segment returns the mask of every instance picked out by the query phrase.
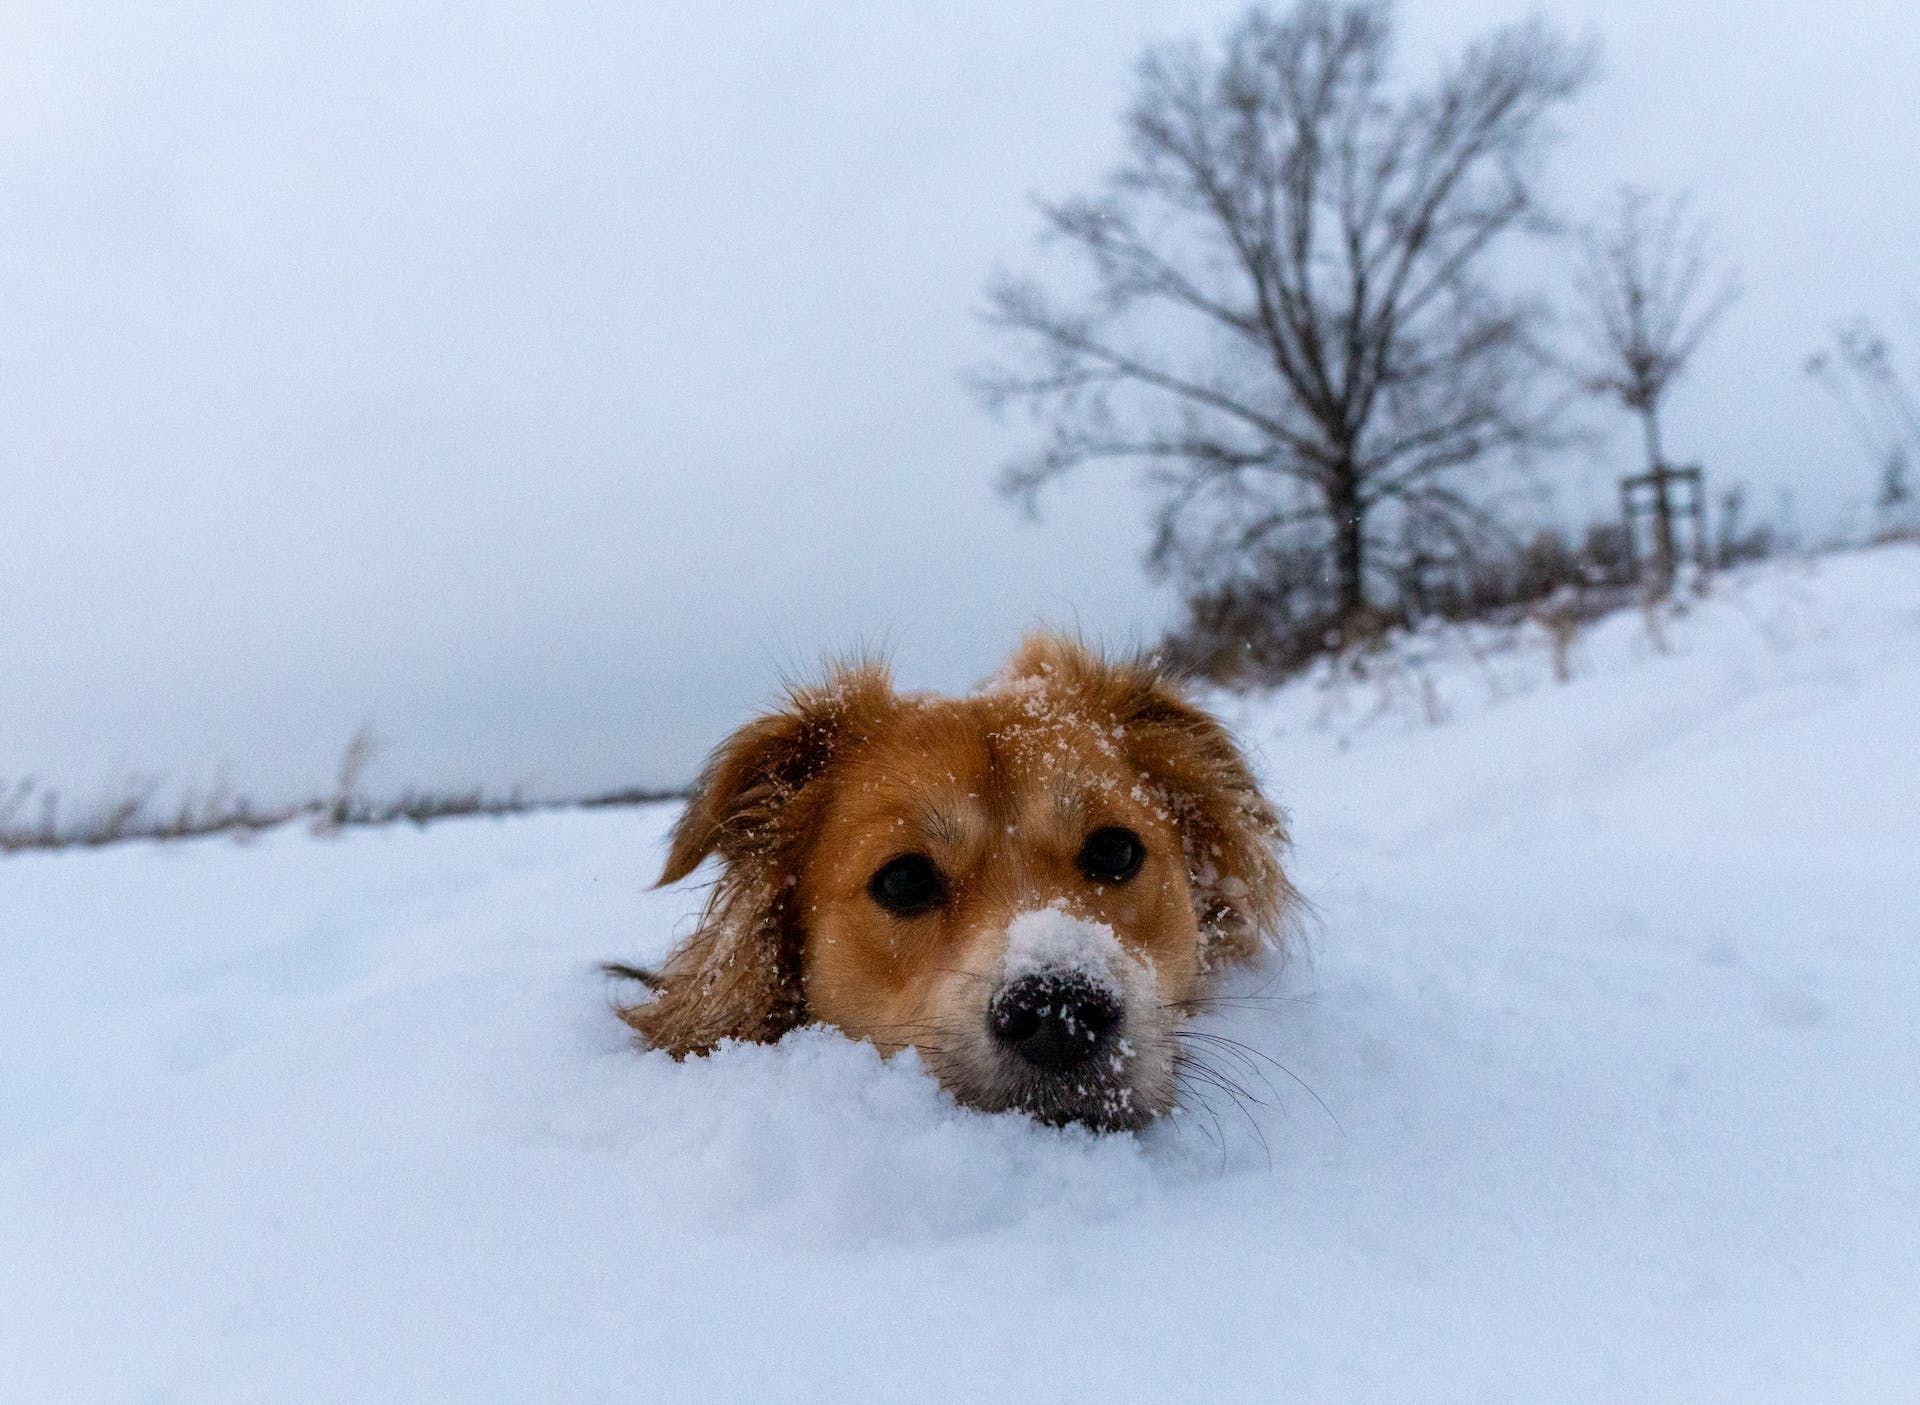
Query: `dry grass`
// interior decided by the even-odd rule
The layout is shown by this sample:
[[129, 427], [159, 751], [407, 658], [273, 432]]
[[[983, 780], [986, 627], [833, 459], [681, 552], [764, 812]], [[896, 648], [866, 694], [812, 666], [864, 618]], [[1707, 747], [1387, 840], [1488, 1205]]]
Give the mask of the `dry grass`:
[[380, 746], [370, 727], [362, 727], [348, 743], [327, 797], [280, 806], [259, 806], [235, 791], [224, 775], [203, 793], [188, 791], [166, 802], [162, 777], [134, 773], [84, 804], [70, 806], [60, 792], [29, 778], [0, 782], [0, 853], [96, 847], [135, 840], [169, 841], [223, 833], [243, 840], [263, 830], [305, 819], [317, 835], [334, 835], [344, 828], [407, 822], [422, 826], [438, 819], [466, 816], [505, 815], [574, 808], [611, 808], [685, 797], [684, 789], [629, 788], [570, 799], [529, 799], [520, 788], [491, 793], [481, 786], [452, 792], [409, 788], [390, 798], [373, 798], [363, 792], [364, 775]]

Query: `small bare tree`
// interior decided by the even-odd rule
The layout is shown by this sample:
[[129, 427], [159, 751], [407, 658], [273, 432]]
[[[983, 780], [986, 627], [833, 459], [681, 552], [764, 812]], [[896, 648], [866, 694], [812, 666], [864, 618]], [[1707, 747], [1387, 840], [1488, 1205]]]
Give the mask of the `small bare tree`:
[[1635, 187], [1622, 187], [1603, 215], [1582, 232], [1575, 287], [1583, 314], [1584, 361], [1579, 376], [1586, 390], [1613, 399], [1641, 420], [1648, 471], [1653, 481], [1655, 584], [1665, 590], [1678, 557], [1660, 418], [1668, 396], [1707, 334], [1739, 294], [1736, 279], [1716, 264], [1709, 250], [1709, 231], [1694, 215], [1685, 195], [1662, 199]]
[[381, 743], [370, 722], [365, 722], [354, 732], [343, 751], [331, 797], [322, 804], [314, 823], [315, 834], [332, 834], [359, 818], [358, 809], [363, 803], [360, 792], [361, 780], [380, 749]]
[[1920, 532], [1920, 521], [1909, 476], [1920, 457], [1920, 396], [1898, 370], [1890, 343], [1872, 323], [1862, 318], [1836, 331], [1832, 350], [1817, 353], [1807, 361], [1807, 371], [1835, 397], [1874, 464], [1879, 477], [1874, 506], [1877, 536], [1894, 537]]
[[1041, 205], [1047, 231], [1067, 246], [1091, 284], [1080, 297], [1056, 301], [1032, 278], [1001, 277], [989, 289], [990, 319], [1017, 346], [1016, 358], [977, 377], [989, 406], [1026, 406], [1047, 429], [1039, 449], [1007, 466], [1002, 487], [1028, 501], [1054, 478], [1093, 463], [1144, 465], [1161, 490], [1153, 563], [1205, 578], [1291, 555], [1319, 561], [1324, 612], [1344, 622], [1369, 610], [1371, 584], [1404, 539], [1399, 518], [1414, 511], [1468, 543], [1488, 527], [1486, 506], [1461, 479], [1500, 452], [1543, 443], [1549, 420], [1536, 401], [1534, 303], [1499, 290], [1489, 264], [1509, 235], [1542, 228], [1530, 178], [1553, 112], [1584, 84], [1592, 56], [1538, 21], [1497, 29], [1426, 85], [1409, 89], [1390, 80], [1392, 8], [1385, 0], [1304, 0], [1282, 16], [1255, 8], [1228, 35], [1218, 55], [1188, 44], [1149, 52], [1126, 124], [1128, 155], [1099, 196]]

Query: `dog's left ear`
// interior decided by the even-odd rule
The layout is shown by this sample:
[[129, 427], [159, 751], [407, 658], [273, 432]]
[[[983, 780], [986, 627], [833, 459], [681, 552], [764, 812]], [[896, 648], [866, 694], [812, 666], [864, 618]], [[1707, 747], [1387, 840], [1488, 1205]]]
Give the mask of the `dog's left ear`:
[[746, 725], [725, 741], [711, 756], [675, 829], [660, 884], [676, 883], [712, 855], [722, 865], [696, 930], [675, 949], [653, 980], [654, 998], [620, 1012], [648, 1044], [679, 1057], [706, 1052], [725, 1039], [769, 1043], [807, 1019], [801, 972], [802, 933], [791, 909], [793, 884], [822, 805], [822, 779], [869, 718], [893, 700], [887, 673], [875, 664], [856, 664], [835, 669], [823, 686], [792, 689], [786, 707]]
[[1283, 814], [1263, 795], [1247, 761], [1226, 728], [1187, 698], [1175, 676], [1149, 659], [1108, 660], [1077, 640], [1044, 632], [1026, 639], [1002, 676], [1037, 680], [1045, 689], [1078, 699], [1089, 711], [1119, 729], [1119, 743], [1163, 793], [1179, 830], [1202, 937], [1202, 964], [1209, 966], [1250, 958], [1263, 948], [1277, 947], [1298, 898], [1279, 861], [1289, 842]]

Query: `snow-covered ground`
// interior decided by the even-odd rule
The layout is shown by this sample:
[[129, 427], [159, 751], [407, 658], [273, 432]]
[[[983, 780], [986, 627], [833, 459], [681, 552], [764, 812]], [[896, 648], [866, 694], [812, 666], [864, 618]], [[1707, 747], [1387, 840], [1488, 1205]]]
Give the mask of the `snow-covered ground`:
[[1572, 682], [1553, 683], [1543, 642], [1503, 651], [1423, 638], [1365, 680], [1318, 678], [1228, 707], [1296, 823], [1295, 874], [1318, 908], [1295, 960], [1239, 982], [1261, 997], [1208, 1022], [1284, 1063], [1245, 1114], [1223, 1102], [1140, 1135], [1101, 1138], [955, 1109], [917, 1067], [818, 1031], [684, 1065], [627, 1049], [594, 961], [659, 955], [693, 897], [649, 891], [670, 809], [465, 821], [315, 839], [304, 833], [0, 859], [0, 1399], [10, 1401], [980, 1400], [1912, 1400], [1920, 1398], [1920, 549], [1894, 548], [1746, 574], [1653, 634], [1637, 613], [1603, 622], [1575, 647]]

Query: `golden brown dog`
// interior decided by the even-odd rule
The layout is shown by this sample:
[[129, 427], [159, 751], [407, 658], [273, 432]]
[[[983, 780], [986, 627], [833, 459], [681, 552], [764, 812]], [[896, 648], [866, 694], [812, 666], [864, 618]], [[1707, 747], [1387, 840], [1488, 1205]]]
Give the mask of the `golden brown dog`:
[[1175, 1034], [1213, 969], [1276, 941], [1293, 896], [1276, 857], [1285, 844], [1284, 828], [1227, 732], [1146, 662], [1109, 663], [1077, 642], [1049, 633], [1028, 638], [1003, 673], [970, 698], [899, 695], [878, 665], [841, 666], [820, 686], [792, 690], [787, 708], [743, 727], [714, 752], [675, 831], [661, 883], [678, 882], [712, 855], [721, 866], [698, 927], [648, 979], [656, 994], [621, 1013], [646, 1042], [678, 1057], [705, 1052], [724, 1039], [770, 1042], [797, 1025], [819, 1020], [891, 1052], [911, 1045], [957, 1099], [988, 1110], [1020, 1108], [1047, 1122], [1078, 1121], [1100, 1129], [1137, 1127], [1173, 1106], [1180, 1063]]

